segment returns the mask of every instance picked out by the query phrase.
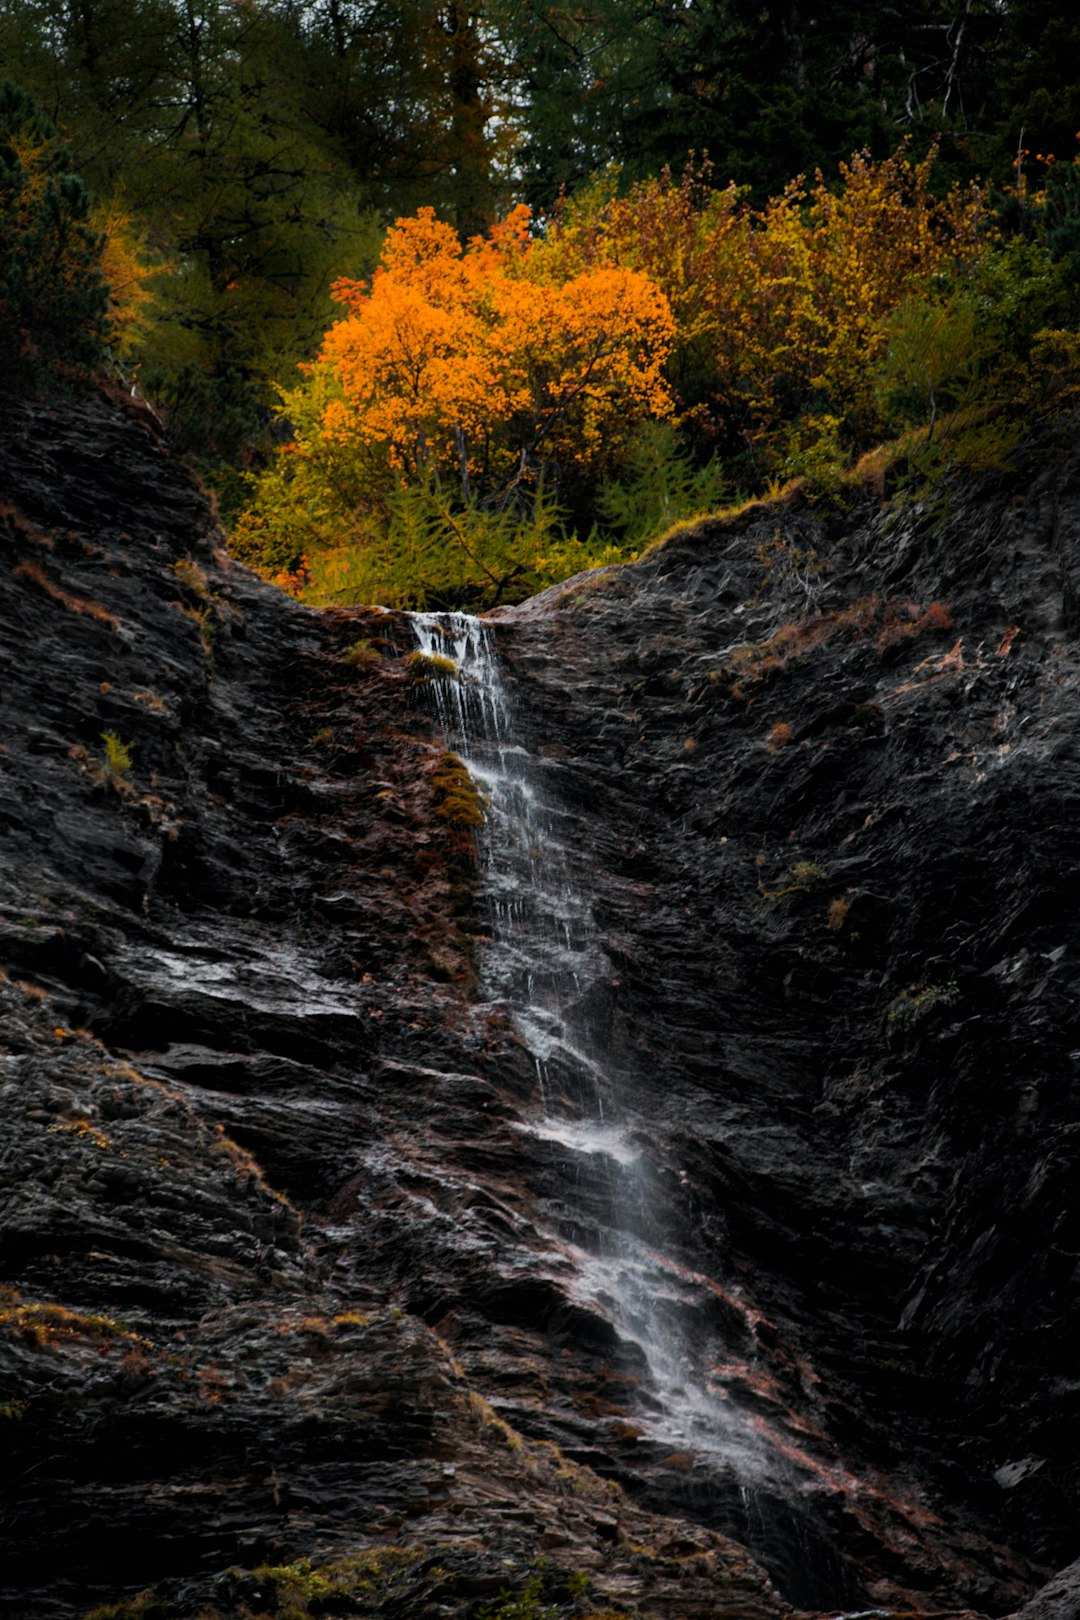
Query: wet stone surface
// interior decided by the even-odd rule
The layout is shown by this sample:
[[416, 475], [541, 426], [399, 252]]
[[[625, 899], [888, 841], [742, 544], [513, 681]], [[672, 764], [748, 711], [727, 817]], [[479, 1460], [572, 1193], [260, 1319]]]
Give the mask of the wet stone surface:
[[409, 665], [417, 628], [377, 610], [312, 615], [227, 561], [205, 500], [138, 410], [94, 399], [6, 407], [0, 429], [0, 805], [3, 1149], [0, 1155], [0, 1421], [5, 1439], [3, 1613], [58, 1620], [151, 1586], [176, 1616], [259, 1614], [265, 1566], [395, 1550], [369, 1613], [469, 1615], [535, 1574], [558, 1612], [740, 1618], [866, 1610], [1064, 1616], [1069, 1574], [1032, 1596], [1076, 1551], [1074, 1024], [1075, 590], [1080, 464], [1068, 442], [1036, 444], [1014, 473], [956, 486], [946, 507], [766, 508], [689, 532], [633, 568], [580, 580], [492, 620], [486, 637], [509, 712], [528, 881], [490, 859], [497, 815], [474, 827], [446, 750], [464, 750], [444, 689]]

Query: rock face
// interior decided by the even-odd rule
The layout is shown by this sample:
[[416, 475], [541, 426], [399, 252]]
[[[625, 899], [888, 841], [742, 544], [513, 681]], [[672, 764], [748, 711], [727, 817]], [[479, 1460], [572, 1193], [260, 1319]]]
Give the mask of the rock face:
[[[4, 1009], [0, 1429], [5, 1443], [3, 1613], [57, 1620], [150, 1587], [163, 1615], [253, 1616], [332, 1599], [340, 1612], [468, 1616], [525, 1587], [557, 1613], [740, 1618], [865, 1608], [999, 1615], [1017, 1608], [1077, 1553], [1075, 959], [1071, 841], [1074, 820], [1080, 459], [1064, 439], [1033, 444], [1015, 467], [906, 504], [770, 505], [681, 532], [634, 567], [581, 578], [490, 622], [519, 739], [557, 816], [567, 878], [588, 914], [598, 968], [577, 999], [617, 1097], [619, 1151], [583, 1151], [549, 1129], [529, 1041], [489, 988], [498, 932], [461, 782], [406, 620], [374, 610], [311, 614], [227, 561], [207, 503], [138, 407], [98, 399], [6, 404], [0, 426], [1, 988]], [[588, 1268], [637, 1274], [669, 1324], [696, 1424], [688, 1443], [633, 1311]], [[548, 1082], [570, 1127], [576, 1105], [557, 1059]], [[1067, 1573], [1031, 1603], [1064, 1614]]]

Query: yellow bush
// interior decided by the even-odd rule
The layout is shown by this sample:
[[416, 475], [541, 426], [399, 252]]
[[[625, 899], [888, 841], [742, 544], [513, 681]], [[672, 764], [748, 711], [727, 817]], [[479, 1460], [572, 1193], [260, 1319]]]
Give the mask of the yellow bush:
[[934, 154], [914, 163], [902, 150], [880, 163], [860, 153], [841, 166], [834, 186], [819, 172], [810, 185], [800, 176], [760, 210], [752, 208], [734, 187], [710, 191], [707, 173], [674, 181], [669, 174], [640, 183], [622, 198], [608, 190], [567, 205], [557, 219], [544, 251], [552, 275], [561, 266], [616, 264], [642, 270], [664, 291], [678, 330], [669, 372], [683, 408], [707, 432], [749, 437], [764, 472], [797, 460], [821, 439], [815, 424], [828, 423], [837, 445], [855, 443], [877, 424], [873, 368], [886, 347], [890, 318], [905, 297], [974, 259], [986, 213], [986, 198], [976, 187], [936, 197], [932, 189]]

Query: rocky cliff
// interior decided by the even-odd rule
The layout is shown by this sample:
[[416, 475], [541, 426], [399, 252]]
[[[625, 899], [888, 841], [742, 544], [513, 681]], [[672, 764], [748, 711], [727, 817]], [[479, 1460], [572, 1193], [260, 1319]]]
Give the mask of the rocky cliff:
[[[1074, 861], [1080, 458], [1063, 428], [1032, 442], [1009, 470], [968, 477], [920, 499], [765, 505], [679, 532], [635, 567], [584, 577], [490, 621], [516, 734], [558, 816], [567, 888], [587, 898], [599, 966], [575, 1009], [618, 1087], [620, 1148], [585, 1152], [541, 1121], [536, 1055], [489, 985], [496, 940], [483, 853], [410, 624], [375, 610], [311, 614], [228, 561], [207, 503], [138, 405], [99, 399], [5, 403], [0, 428], [3, 1119], [0, 1338], [5, 1614], [58, 1620], [124, 1600], [116, 1615], [479, 1614], [516, 1592], [523, 1614], [772, 1617], [844, 1610], [1011, 1613], [1077, 1552], [1077, 1158]], [[685, 1439], [614, 1277], [634, 1270], [675, 1326], [688, 1401], [716, 1443]], [[1030, 1609], [1041, 1620], [1075, 1614], [1076, 1586], [1066, 1573]], [[572, 1081], [556, 1051], [547, 1083], [573, 1123]]]

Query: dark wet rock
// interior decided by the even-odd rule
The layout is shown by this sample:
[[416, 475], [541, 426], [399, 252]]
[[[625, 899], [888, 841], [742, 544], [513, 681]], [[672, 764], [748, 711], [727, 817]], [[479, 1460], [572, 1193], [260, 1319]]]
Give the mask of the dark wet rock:
[[[600, 861], [612, 973], [608, 1041], [645, 1122], [660, 1089], [668, 1131], [655, 1153], [685, 1185], [671, 1232], [689, 1266], [714, 1275], [717, 1252], [775, 1326], [773, 1419], [815, 1411], [810, 1463], [866, 1480], [870, 1468], [892, 1481], [877, 1498], [824, 1510], [872, 1596], [885, 1596], [896, 1573], [881, 1548], [899, 1540], [909, 1591], [1000, 1606], [1023, 1569], [988, 1543], [1050, 1565], [1071, 1554], [1077, 1484], [1067, 1347], [1076, 1330], [1070, 1177], [1075, 1174], [1070, 840], [1078, 785], [1070, 715], [1075, 649], [1068, 626], [1066, 560], [1080, 530], [1073, 451], [1043, 443], [1023, 470], [950, 492], [950, 510], [895, 509], [853, 520], [787, 507], [687, 532], [635, 568], [567, 587], [506, 614], [500, 642], [567, 802], [589, 819], [574, 842]], [[880, 1540], [863, 1565], [851, 1514]], [[904, 1508], [903, 1480], [920, 1484]]]
[[1009, 1620], [1074, 1620], [1080, 1613], [1080, 1560], [1060, 1572]]
[[525, 1294], [533, 1250], [549, 1242], [531, 1223], [508, 1124], [529, 1081], [513, 1063], [482, 1061], [505, 1034], [469, 1010], [477, 919], [472, 841], [438, 814], [443, 741], [404, 674], [396, 634], [372, 636], [383, 660], [370, 670], [341, 661], [361, 629], [349, 615], [313, 616], [227, 562], [203, 495], [143, 423], [86, 400], [9, 411], [0, 448], [5, 555], [3, 570], [0, 964], [4, 1022], [0, 1354], [5, 1449], [3, 1611], [20, 1617], [81, 1615], [93, 1602], [155, 1586], [169, 1614], [249, 1614], [265, 1567], [389, 1547], [409, 1554], [385, 1591], [388, 1614], [461, 1614], [526, 1580], [542, 1555], [549, 1587], [576, 1570], [592, 1580], [596, 1603], [626, 1601], [645, 1614], [712, 1614], [718, 1585], [760, 1620], [788, 1612], [742, 1549], [706, 1529], [696, 1533], [696, 1567], [666, 1554], [671, 1527], [556, 1451], [519, 1438], [467, 1381], [450, 1349], [410, 1307], [423, 1294], [437, 1316], [471, 1287], [492, 1306], [478, 1333], [530, 1306], [501, 1262], [506, 1233], [515, 1233]]
[[[227, 560], [204, 497], [138, 412], [88, 400], [8, 407], [0, 440], [0, 825], [4, 1136], [0, 1168], [0, 1423], [5, 1437], [3, 1613], [65, 1620], [110, 1597], [159, 1586], [166, 1614], [240, 1616], [288, 1597], [276, 1566], [387, 1554], [377, 1613], [464, 1615], [532, 1578], [561, 1613], [589, 1612], [565, 1582], [583, 1571], [594, 1603], [657, 1619], [789, 1614], [743, 1545], [802, 1609], [1004, 1614], [1076, 1553], [1076, 1015], [1071, 843], [1076, 807], [1074, 588], [1080, 542], [1080, 464], [1067, 441], [1035, 443], [1015, 472], [960, 483], [933, 503], [842, 511], [778, 505], [689, 531], [633, 568], [574, 581], [494, 621], [522, 731], [559, 803], [576, 878], [592, 897], [605, 970], [579, 995], [621, 1092], [628, 1161], [576, 1154], [540, 1130], [533, 1060], [477, 979], [489, 930], [470, 832], [441, 814], [444, 742], [399, 615], [307, 612]], [[758, 1474], [667, 1439], [643, 1350], [582, 1273], [618, 1220], [654, 1258], [694, 1376], [731, 1414]], [[362, 637], [378, 656], [343, 660]]]

